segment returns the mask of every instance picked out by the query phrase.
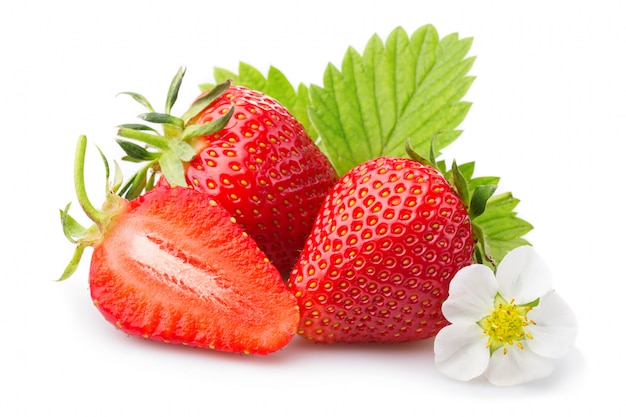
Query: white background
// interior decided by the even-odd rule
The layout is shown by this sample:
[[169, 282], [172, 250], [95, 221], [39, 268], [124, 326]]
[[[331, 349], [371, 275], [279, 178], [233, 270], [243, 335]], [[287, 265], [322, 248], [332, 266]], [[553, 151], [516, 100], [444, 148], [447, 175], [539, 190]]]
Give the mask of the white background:
[[[0, 416], [271, 415], [458, 415], [462, 413], [502, 413], [508, 416], [579, 412], [605, 416], [623, 402], [624, 346], [624, 174], [621, 153], [626, 112], [624, 3], [600, 1], [358, 1], [110, 1], [24, 1], [3, 3], [0, 13], [0, 169], [2, 178], [0, 280]], [[61, 233], [57, 210], [73, 200], [72, 161], [76, 137], [85, 134], [111, 157], [121, 156], [113, 141], [116, 124], [133, 122], [142, 109], [127, 97], [115, 97], [124, 90], [140, 91], [161, 108], [170, 79], [181, 64], [188, 68], [178, 112], [197, 94], [196, 84], [212, 80], [213, 66], [236, 70], [240, 59], [265, 71], [270, 64], [279, 68], [295, 83], [320, 84], [327, 62], [339, 65], [348, 45], [360, 51], [374, 32], [384, 37], [399, 25], [410, 33], [424, 24], [433, 23], [442, 37], [453, 32], [475, 39], [470, 54], [479, 56], [470, 74], [478, 76], [466, 99], [475, 103], [462, 126], [464, 133], [444, 154], [460, 161], [478, 160], [478, 174], [502, 176], [501, 188], [520, 198], [519, 215], [536, 226], [528, 237], [552, 268], [556, 288], [575, 310], [581, 325], [575, 349], [557, 364], [551, 379], [502, 390], [480, 381], [457, 383], [436, 372], [431, 341], [398, 345], [318, 346], [297, 338], [283, 350], [267, 357], [249, 357], [157, 344], [125, 336], [104, 320], [91, 303], [86, 279], [89, 253], [77, 274], [63, 284], [55, 282], [74, 249]], [[104, 186], [94, 148], [90, 146], [93, 170], [89, 179], [94, 201]]]

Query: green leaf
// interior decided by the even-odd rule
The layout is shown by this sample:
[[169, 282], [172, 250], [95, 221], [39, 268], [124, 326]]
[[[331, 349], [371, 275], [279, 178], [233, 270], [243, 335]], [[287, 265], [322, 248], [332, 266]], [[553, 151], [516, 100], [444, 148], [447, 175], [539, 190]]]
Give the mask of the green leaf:
[[474, 58], [465, 58], [471, 46], [471, 39], [459, 39], [455, 33], [440, 40], [434, 27], [428, 25], [418, 29], [411, 37], [401, 28], [395, 28], [385, 42], [376, 35], [371, 38], [361, 55], [353, 48], [349, 48], [343, 59], [341, 70], [329, 63], [324, 75], [323, 87], [312, 85], [310, 89], [311, 105], [309, 115], [321, 138], [321, 145], [341, 175], [361, 162], [383, 155], [394, 156], [406, 156], [404, 142], [407, 137], [411, 139], [411, 146], [418, 154], [425, 155], [429, 152], [432, 138], [437, 135], [439, 150], [448, 145], [461, 134], [455, 130], [469, 110], [471, 104], [460, 101], [473, 82], [473, 77], [466, 76], [474, 63]]
[[458, 165], [454, 161], [451, 169], [444, 174], [445, 178], [454, 186], [455, 190], [468, 209], [468, 214], [472, 222], [472, 227], [475, 243], [474, 263], [481, 263], [494, 268], [508, 252], [516, 247], [530, 244], [522, 237], [532, 229], [531, 224], [519, 218], [514, 210], [519, 201], [509, 193], [494, 195], [500, 179], [494, 176], [474, 177], [475, 163], [471, 162]]
[[[219, 82], [231, 79], [235, 85], [243, 86], [263, 93], [275, 99], [288, 109], [291, 114], [301, 123], [310, 137], [314, 140], [318, 137], [317, 133], [309, 118], [308, 111], [310, 100], [307, 86], [302, 83], [298, 85], [297, 89], [292, 85], [284, 74], [274, 66], [270, 67], [266, 78], [261, 71], [246, 63], [240, 62], [238, 74], [221, 68], [214, 68], [214, 79]], [[200, 87], [207, 90], [211, 86], [207, 84]]]
[[517, 217], [517, 213], [514, 210], [520, 201], [509, 192], [493, 196], [487, 202], [484, 213], [474, 219], [473, 223], [479, 227], [482, 231], [486, 245], [485, 251], [493, 258], [497, 265], [511, 249], [530, 244], [522, 237], [533, 229], [531, 224], [524, 220]]
[[[214, 69], [214, 77], [216, 82], [222, 82], [230, 79], [234, 81], [238, 79], [238, 75], [235, 73], [225, 69], [216, 67]], [[202, 92], [213, 88], [213, 84], [204, 84], [200, 86]]]

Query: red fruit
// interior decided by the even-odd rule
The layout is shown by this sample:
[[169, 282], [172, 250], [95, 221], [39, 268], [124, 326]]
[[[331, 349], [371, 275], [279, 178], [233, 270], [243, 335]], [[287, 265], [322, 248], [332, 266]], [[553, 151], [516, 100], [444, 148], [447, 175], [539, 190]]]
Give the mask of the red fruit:
[[233, 105], [234, 114], [224, 130], [203, 138], [201, 144], [194, 140], [193, 145], [199, 151], [197, 156], [186, 165], [186, 177], [189, 184], [211, 196], [229, 211], [252, 237], [282, 273], [287, 276], [299, 255], [324, 198], [337, 179], [337, 174], [326, 157], [310, 139], [299, 122], [277, 101], [259, 92], [238, 86], [232, 86], [218, 99], [191, 120], [190, 124], [207, 124], [226, 114]]
[[[198, 97], [182, 118], [171, 116], [167, 108], [165, 114], [151, 112], [140, 116], [145, 120], [163, 124], [164, 135], [155, 135], [152, 128], [142, 125], [124, 125], [118, 134], [123, 137], [145, 142], [156, 151], [149, 152], [125, 141], [119, 141], [132, 160], [149, 160], [155, 170], [161, 170], [169, 184], [194, 187], [214, 199], [229, 211], [252, 237], [284, 276], [288, 276], [312, 227], [316, 215], [326, 194], [339, 177], [327, 158], [312, 141], [301, 124], [277, 101], [257, 91], [224, 83]], [[182, 76], [180, 72], [170, 88], [169, 104], [174, 102]], [[141, 96], [140, 102], [146, 104], [147, 100]], [[140, 193], [134, 192], [132, 198]]]
[[441, 174], [433, 168], [409, 159], [381, 157], [356, 166], [336, 184], [325, 200], [301, 255], [289, 279], [289, 287], [297, 298], [301, 313], [298, 334], [316, 342], [400, 342], [432, 337], [447, 323], [441, 312], [441, 304], [447, 298], [449, 282], [459, 269], [472, 262], [473, 240], [470, 221], [466, 208]]
[[158, 187], [130, 202], [111, 193], [106, 203], [110, 211], [101, 212], [100, 232], [96, 238], [85, 242], [93, 247], [89, 277], [90, 290], [94, 303], [106, 319], [128, 334], [159, 341], [234, 352], [266, 354], [284, 347], [294, 336], [299, 316], [295, 299], [285, 286], [278, 271], [226, 210], [198, 191], [181, 187]]

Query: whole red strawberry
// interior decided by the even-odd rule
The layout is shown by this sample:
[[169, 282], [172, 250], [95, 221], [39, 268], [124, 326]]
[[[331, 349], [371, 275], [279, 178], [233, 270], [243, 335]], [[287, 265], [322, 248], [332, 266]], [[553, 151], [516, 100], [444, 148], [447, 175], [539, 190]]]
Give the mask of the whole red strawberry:
[[73, 273], [85, 248], [93, 246], [89, 276], [89, 285], [94, 304], [107, 320], [126, 333], [158, 341], [240, 353], [267, 354], [284, 347], [295, 334], [299, 315], [295, 298], [286, 288], [277, 270], [226, 210], [200, 192], [184, 187], [157, 187], [130, 201], [116, 195], [112, 186], [102, 211], [96, 210], [86, 198], [82, 176], [86, 140], [82, 138], [77, 149], [77, 192], [81, 205], [96, 224], [88, 229], [81, 228], [64, 210], [62, 216], [65, 233], [77, 246], [76, 255], [61, 278], [66, 279]]
[[447, 298], [449, 282], [459, 269], [471, 263], [473, 251], [473, 239], [470, 220], [465, 206], [444, 177], [432, 167], [404, 158], [380, 157], [357, 166], [343, 176], [330, 192], [324, 202], [300, 258], [290, 276], [288, 285], [297, 298], [301, 313], [298, 334], [317, 342], [400, 342], [432, 337], [447, 323], [441, 312], [441, 304]]
[[[166, 148], [163, 153], [153, 152], [146, 158], [139, 157], [134, 159], [155, 159], [159, 163], [150, 165], [153, 169], [162, 171], [168, 183], [180, 185], [189, 185], [213, 198], [229, 211], [252, 237], [286, 278], [295, 263], [324, 197], [337, 179], [336, 172], [327, 158], [312, 141], [301, 124], [277, 101], [257, 91], [225, 83], [200, 96], [182, 118], [152, 112], [141, 116], [146, 120], [163, 124], [164, 134], [159, 140], [143, 125], [122, 126], [121, 136], [146, 142], [156, 148]], [[131, 156], [136, 156], [135, 149], [127, 142], [120, 142]]]

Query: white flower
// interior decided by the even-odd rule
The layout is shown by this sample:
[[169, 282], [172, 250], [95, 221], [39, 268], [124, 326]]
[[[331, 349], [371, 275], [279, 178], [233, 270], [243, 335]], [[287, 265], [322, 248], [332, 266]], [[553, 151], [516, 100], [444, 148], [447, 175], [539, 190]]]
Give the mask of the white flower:
[[553, 359], [564, 356], [573, 344], [577, 331], [576, 319], [572, 311], [559, 295], [552, 289], [550, 275], [546, 264], [530, 246], [522, 246], [511, 251], [501, 262], [495, 275], [487, 266], [479, 264], [471, 265], [460, 270], [451, 282], [448, 299], [443, 303], [442, 310], [445, 317], [451, 323], [437, 334], [434, 344], [436, 366], [442, 373], [455, 379], [466, 381], [484, 374], [490, 382], [496, 385], [515, 385], [548, 376], [553, 372]]

